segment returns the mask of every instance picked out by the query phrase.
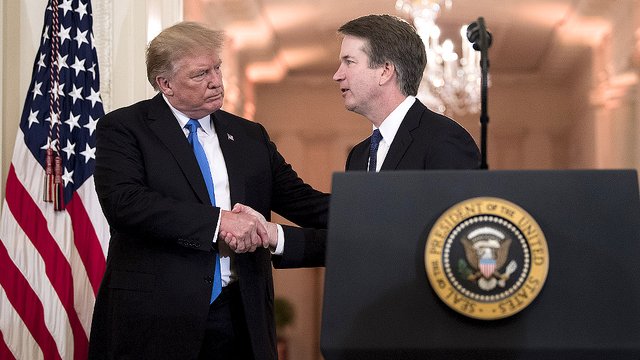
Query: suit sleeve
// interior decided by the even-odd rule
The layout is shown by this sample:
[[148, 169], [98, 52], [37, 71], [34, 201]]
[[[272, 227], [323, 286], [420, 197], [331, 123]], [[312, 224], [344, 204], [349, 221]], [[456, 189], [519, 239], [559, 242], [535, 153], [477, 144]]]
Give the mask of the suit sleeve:
[[[96, 190], [104, 213], [113, 231], [131, 235], [130, 238], [158, 241], [176, 242], [180, 245], [205, 251], [210, 249], [219, 214], [219, 209], [190, 199], [187, 192], [169, 195], [171, 181], [169, 177], [177, 174], [151, 174], [148, 167], [150, 163], [164, 161], [165, 154], [145, 143], [157, 143], [156, 139], [149, 140], [149, 130], [136, 125], [141, 123], [130, 113], [120, 111], [104, 116], [98, 124], [95, 179]], [[161, 158], [153, 161], [154, 154]], [[167, 178], [156, 178], [163, 176]]]
[[290, 268], [313, 267], [320, 267], [325, 266], [325, 258], [327, 235], [327, 229], [319, 229], [301, 228], [282, 225], [285, 238], [285, 247], [282, 256], [274, 256], [272, 260], [275, 268]]

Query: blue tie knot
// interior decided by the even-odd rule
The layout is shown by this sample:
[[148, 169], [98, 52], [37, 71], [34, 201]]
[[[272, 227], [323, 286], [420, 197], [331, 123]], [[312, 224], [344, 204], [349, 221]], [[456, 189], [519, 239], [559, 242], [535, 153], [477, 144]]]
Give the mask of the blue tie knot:
[[185, 126], [185, 128], [187, 128], [189, 130], [190, 134], [197, 133], [197, 129], [202, 126], [201, 125], [198, 120], [192, 119], [191, 118]]

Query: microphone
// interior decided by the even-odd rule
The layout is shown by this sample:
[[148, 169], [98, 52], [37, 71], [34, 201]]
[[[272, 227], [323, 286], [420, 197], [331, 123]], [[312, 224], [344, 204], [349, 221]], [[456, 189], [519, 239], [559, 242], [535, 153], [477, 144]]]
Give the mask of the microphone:
[[[491, 46], [492, 42], [492, 34], [487, 30], [485, 26], [483, 17], [479, 17], [477, 21], [475, 21], [468, 25], [466, 34], [467, 38], [473, 45], [473, 50], [480, 51], [483, 47], [487, 49]], [[482, 37], [481, 34], [484, 32], [486, 35], [486, 47], [481, 44]]]
[[468, 25], [466, 34], [467, 38], [473, 45], [473, 49], [480, 52], [481, 80], [481, 113], [480, 117], [481, 131], [481, 158], [480, 169], [488, 169], [488, 165], [486, 160], [487, 156], [487, 128], [489, 120], [487, 109], [488, 72], [489, 67], [488, 50], [492, 42], [492, 37], [491, 33], [487, 31], [483, 16], [478, 18], [476, 21]]

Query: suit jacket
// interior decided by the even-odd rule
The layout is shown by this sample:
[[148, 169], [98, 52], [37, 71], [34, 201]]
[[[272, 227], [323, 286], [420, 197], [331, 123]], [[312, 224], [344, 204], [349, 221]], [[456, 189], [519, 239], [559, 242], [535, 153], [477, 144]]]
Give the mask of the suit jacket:
[[[417, 99], [407, 113], [399, 128], [381, 167], [381, 171], [404, 170], [443, 169], [474, 169], [479, 167], [480, 157], [478, 148], [470, 134], [455, 121], [431, 111]], [[302, 229], [305, 233], [305, 241], [285, 241], [284, 254], [290, 255], [278, 260], [277, 264], [281, 266], [293, 267], [308, 266], [324, 266], [325, 260], [327, 230]], [[370, 137], [356, 145], [350, 152], [346, 162], [346, 171], [366, 171], [368, 167], [369, 149], [371, 140]]]
[[[210, 205], [207, 189], [196, 159], [184, 133], [162, 96], [158, 96], [112, 112], [103, 117], [98, 124], [95, 181], [97, 193], [104, 213], [112, 229], [106, 270], [96, 301], [90, 338], [90, 359], [195, 359], [200, 349], [208, 312], [214, 265], [214, 252], [212, 241], [221, 210]], [[271, 209], [303, 227], [326, 228], [329, 196], [313, 189], [302, 181], [279, 153], [261, 125], [219, 110], [212, 117], [228, 171], [232, 204], [240, 202], [252, 207], [268, 219]], [[273, 311], [273, 289], [270, 252], [260, 247], [255, 253], [235, 254], [235, 267], [255, 359], [276, 359], [276, 344]], [[284, 236], [301, 243], [309, 233], [286, 227]]]
[[[480, 155], [477, 145], [469, 133], [456, 122], [442, 115], [432, 112], [417, 99], [405, 116], [392, 143], [380, 171], [397, 170], [449, 169], [475, 169], [479, 167], [480, 161]], [[346, 163], [346, 170], [367, 170], [371, 138], [367, 138], [352, 149], [348, 156]]]

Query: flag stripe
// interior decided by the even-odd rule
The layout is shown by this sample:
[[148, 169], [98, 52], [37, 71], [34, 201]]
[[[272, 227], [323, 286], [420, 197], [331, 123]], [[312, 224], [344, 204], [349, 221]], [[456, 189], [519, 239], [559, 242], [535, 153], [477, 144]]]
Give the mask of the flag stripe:
[[[4, 329], [3, 338], [4, 343], [11, 353], [14, 358], [19, 359], [43, 359], [43, 354], [38, 344], [27, 326], [16, 311], [9, 300], [4, 288], [0, 285], [0, 303], [2, 315], [0, 318], [0, 328]], [[10, 276], [15, 275], [9, 272]], [[0, 359], [4, 359], [1, 355]], [[21, 274], [16, 275], [21, 277]]]
[[10, 360], [14, 360], [16, 359], [6, 344], [2, 331], [0, 331], [0, 359]]
[[[74, 240], [69, 239], [72, 229], [71, 220], [67, 212], [55, 211], [46, 202], [36, 201], [40, 211], [48, 220], [47, 224], [49, 231], [56, 241], [71, 265], [73, 273], [75, 295], [75, 306], [86, 332], [89, 333], [92, 312], [95, 301], [95, 296], [82, 261], [74, 245]], [[44, 170], [36, 160], [23, 142], [16, 140], [14, 151], [13, 163], [24, 165], [20, 167], [14, 167], [19, 182], [23, 184], [29, 194], [38, 194], [39, 189], [44, 187]], [[104, 220], [104, 225], [98, 228], [104, 228], [102, 237], [100, 241], [108, 242], [108, 226], [100, 209], [99, 205], [91, 205], [97, 202], [93, 181], [88, 181], [80, 188], [78, 193], [83, 200], [87, 197], [85, 201], [93, 211], [99, 211], [98, 215], [91, 215], [97, 221]], [[18, 266], [23, 270], [29, 266], [25, 259], [23, 266]], [[104, 258], [95, 260], [100, 263], [105, 263]], [[24, 241], [28, 242], [27, 236], [23, 236]], [[21, 138], [20, 130], [17, 139]], [[34, 248], [34, 256], [38, 256]], [[85, 196], [90, 193], [94, 196]], [[103, 249], [102, 244], [98, 248]]]
[[22, 275], [9, 256], [6, 248], [0, 240], [0, 259], [3, 269], [0, 273], [0, 283], [5, 290], [8, 299], [14, 307], [21, 317], [43, 352], [45, 360], [52, 359], [62, 359], [59, 354], [56, 343], [49, 331], [44, 320], [44, 311], [42, 303], [36, 294], [35, 294], [26, 280]]
[[78, 195], [82, 201], [84, 207], [87, 213], [98, 239], [100, 248], [102, 252], [102, 262], [105, 262], [106, 267], [106, 261], [105, 261], [107, 254], [110, 235], [110, 229], [107, 221], [102, 211], [95, 189], [94, 177], [89, 177], [77, 191]]
[[[44, 274], [46, 265], [37, 250], [15, 220], [5, 200], [0, 230], [0, 239], [15, 239], [9, 242], [4, 241], [8, 253], [19, 270], [18, 276], [23, 276], [30, 286], [32, 290], [42, 302], [45, 316], [44, 320], [51, 335], [54, 339], [60, 352], [61, 359], [72, 359], [73, 343], [72, 331], [65, 311], [53, 287]], [[42, 351], [38, 346], [33, 337], [29, 335], [27, 327], [21, 320], [22, 314], [18, 314], [6, 297], [0, 299], [2, 311], [0, 325], [7, 336], [8, 344], [18, 359], [43, 359]], [[91, 291], [87, 280], [86, 291]], [[29, 304], [24, 308], [29, 310]]]
[[67, 212], [71, 218], [74, 236], [75, 245], [82, 260], [95, 295], [97, 294], [106, 264], [104, 255], [98, 238], [82, 202], [77, 193], [73, 193], [72, 199], [67, 205]]
[[88, 351], [88, 337], [84, 330], [74, 307], [73, 279], [69, 263], [47, 228], [47, 222], [36, 204], [17, 178], [13, 166], [11, 166], [7, 180], [7, 187], [13, 190], [6, 193], [6, 202], [14, 217], [38, 251], [46, 264], [46, 273], [58, 296], [68, 316], [74, 338], [74, 359], [84, 359]]

